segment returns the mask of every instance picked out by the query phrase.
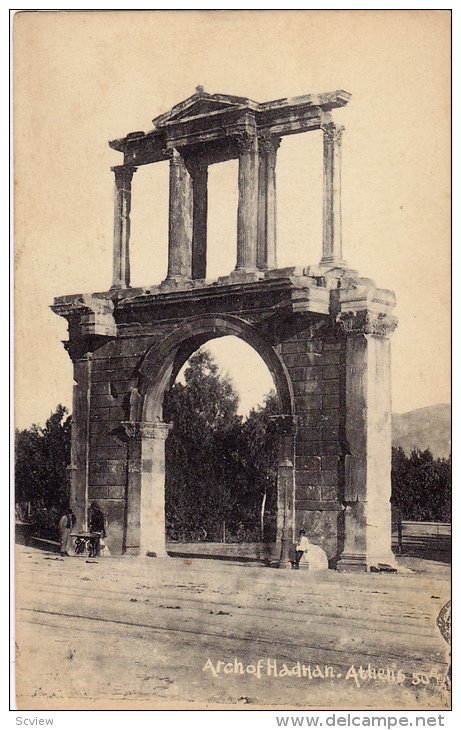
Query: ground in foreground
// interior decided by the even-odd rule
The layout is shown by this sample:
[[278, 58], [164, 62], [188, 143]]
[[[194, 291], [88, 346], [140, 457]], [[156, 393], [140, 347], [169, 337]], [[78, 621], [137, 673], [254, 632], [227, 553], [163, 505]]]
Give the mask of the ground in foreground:
[[84, 558], [64, 558], [20, 545], [17, 552], [16, 587], [17, 704], [19, 709], [132, 709], [200, 707], [342, 709], [447, 709], [450, 700], [447, 688], [448, 648], [437, 626], [437, 616], [450, 597], [449, 565], [409, 558], [404, 563], [412, 571], [401, 574], [343, 574], [332, 571], [317, 573], [277, 570], [255, 565], [195, 559], [109, 558], [89, 561]]

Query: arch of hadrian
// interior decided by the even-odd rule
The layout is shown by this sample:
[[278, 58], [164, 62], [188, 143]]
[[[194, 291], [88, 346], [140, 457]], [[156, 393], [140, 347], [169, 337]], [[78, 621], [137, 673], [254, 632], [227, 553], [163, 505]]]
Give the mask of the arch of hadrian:
[[[71, 471], [71, 502], [81, 531], [87, 530], [89, 504], [96, 499], [108, 519], [108, 543], [112, 554], [131, 553], [165, 555], [164, 501], [165, 443], [171, 426], [163, 421], [163, 398], [186, 359], [207, 340], [226, 335], [241, 337], [257, 351], [272, 373], [280, 403], [280, 414], [275, 420], [279, 443], [277, 556], [285, 567], [288, 546], [299, 527], [304, 527], [311, 541], [324, 548], [333, 568], [364, 571], [380, 564], [392, 564], [390, 498], [391, 444], [390, 370], [390, 336], [395, 327], [394, 295], [348, 269], [341, 250], [341, 141], [343, 129], [333, 119], [334, 110], [347, 104], [351, 96], [345, 90], [260, 103], [243, 98], [207, 93], [199, 86], [194, 95], [153, 120], [154, 128], [149, 133], [134, 132], [109, 144], [123, 154], [123, 164], [115, 166], [115, 218], [112, 286], [109, 291], [58, 297], [51, 308], [68, 321], [69, 338], [65, 345], [74, 365], [74, 382]], [[283, 135], [323, 130], [323, 251], [319, 264], [279, 269], [276, 262], [276, 157]], [[168, 272], [162, 284], [143, 288], [130, 288], [130, 227], [131, 181], [139, 166], [169, 159], [169, 219]], [[236, 269], [213, 282], [206, 279], [208, 165], [236, 158], [239, 164]]]

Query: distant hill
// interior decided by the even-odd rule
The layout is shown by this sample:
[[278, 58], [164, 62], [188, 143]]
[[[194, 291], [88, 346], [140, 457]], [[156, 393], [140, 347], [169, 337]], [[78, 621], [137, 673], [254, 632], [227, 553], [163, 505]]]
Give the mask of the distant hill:
[[451, 407], [447, 404], [440, 404], [421, 408], [401, 414], [393, 414], [392, 418], [393, 446], [401, 446], [407, 455], [415, 448], [422, 450], [429, 448], [435, 458], [447, 458], [451, 452], [451, 435], [450, 431]]

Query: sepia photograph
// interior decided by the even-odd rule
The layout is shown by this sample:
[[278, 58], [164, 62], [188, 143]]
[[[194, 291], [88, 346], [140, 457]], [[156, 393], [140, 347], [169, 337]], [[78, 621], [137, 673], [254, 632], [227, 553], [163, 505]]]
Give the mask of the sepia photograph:
[[14, 615], [15, 709], [26, 711], [81, 710], [145, 710], [442, 711], [451, 710], [451, 237], [451, 10], [233, 10], [22, 11], [14, 13], [12, 44], [14, 187]]

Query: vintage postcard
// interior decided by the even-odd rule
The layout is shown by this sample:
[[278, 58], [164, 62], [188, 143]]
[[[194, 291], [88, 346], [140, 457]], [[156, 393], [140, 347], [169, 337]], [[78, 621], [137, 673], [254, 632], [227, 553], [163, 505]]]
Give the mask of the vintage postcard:
[[450, 10], [153, 11], [28, 11], [15, 13], [13, 39], [15, 246], [16, 707], [22, 710], [173, 709], [448, 710], [451, 702], [450, 195]]

